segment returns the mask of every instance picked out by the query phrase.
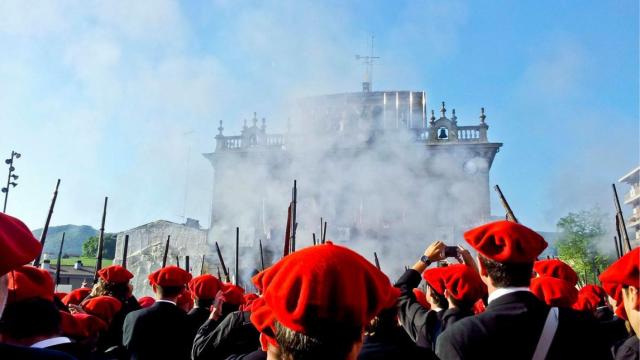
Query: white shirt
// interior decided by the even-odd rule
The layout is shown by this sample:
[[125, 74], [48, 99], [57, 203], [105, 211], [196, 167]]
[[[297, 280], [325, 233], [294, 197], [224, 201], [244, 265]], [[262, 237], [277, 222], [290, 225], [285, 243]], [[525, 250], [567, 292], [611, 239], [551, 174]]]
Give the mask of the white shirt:
[[490, 303], [498, 298], [508, 294], [520, 291], [523, 291], [530, 292], [530, 291], [529, 287], [508, 287], [504, 288], [499, 288], [493, 291], [488, 297], [488, 301], [489, 305]]
[[70, 339], [66, 337], [54, 337], [52, 338], [46, 339], [35, 343], [30, 346], [32, 348], [46, 348], [57, 345], [67, 343], [71, 343]]
[[157, 300], [154, 302], [164, 302], [172, 304], [177, 306], [176, 302], [171, 301], [167, 300], [164, 300], [160, 299], [162, 300]]

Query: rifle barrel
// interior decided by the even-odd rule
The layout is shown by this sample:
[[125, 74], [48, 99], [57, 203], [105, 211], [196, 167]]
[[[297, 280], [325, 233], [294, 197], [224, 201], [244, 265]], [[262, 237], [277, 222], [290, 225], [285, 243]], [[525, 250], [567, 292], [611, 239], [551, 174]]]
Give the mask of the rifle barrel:
[[44, 251], [44, 247], [49, 227], [50, 222], [54, 209], [57, 198], [59, 186], [61, 181], [62, 180], [58, 179], [56, 185], [53, 195], [49, 210], [45, 223], [43, 230], [41, 234], [40, 240], [42, 247], [41, 254], [40, 252], [34, 261], [34, 267], [40, 267], [40, 262], [42, 251]]
[[291, 247], [291, 252], [294, 252], [296, 249], [296, 241], [297, 219], [297, 180], [294, 180], [294, 183], [292, 191], [292, 224]]
[[237, 287], [239, 283], [239, 227], [236, 227], [235, 256], [235, 271], [234, 282]]
[[220, 264], [223, 269], [224, 274], [228, 283], [229, 280], [229, 273], [225, 265], [223, 257], [219, 246], [217, 242], [217, 240], [215, 243], [216, 249]]
[[327, 227], [327, 223], [325, 220], [324, 225], [324, 230], [322, 236], [322, 244], [325, 244], [326, 240]]
[[614, 202], [616, 209], [617, 214], [620, 222], [619, 226], [621, 233], [622, 231], [622, 236], [621, 241], [624, 240], [623, 244], [627, 248], [621, 248], [623, 256], [626, 252], [631, 251], [631, 246], [629, 237], [626, 229], [626, 225], [624, 219], [623, 212], [622, 212], [617, 191], [615, 184], [612, 184], [612, 186], [614, 197]]
[[493, 187], [498, 194], [500, 200], [506, 212], [507, 221], [508, 220], [517, 223], [518, 223], [518, 221], [509, 204], [503, 194], [498, 184]]
[[264, 271], [265, 268], [264, 263], [263, 249], [261, 239], [259, 241], [260, 256], [261, 266], [261, 271]]
[[202, 255], [201, 265], [200, 274], [200, 275], [204, 275], [204, 267], [205, 259], [205, 255]]
[[378, 270], [382, 270], [381, 269], [378, 257], [376, 252], [374, 252], [374, 258], [375, 264]]
[[186, 255], [185, 258], [185, 270], [188, 272], [190, 272], [190, 259], [189, 255]]
[[62, 252], [64, 244], [65, 236], [65, 232], [63, 232], [61, 242], [57, 259], [56, 269], [55, 276], [55, 282], [56, 288], [58, 284], [59, 286], [60, 280], [60, 274], [61, 266]]
[[126, 269], [127, 265], [128, 247], [129, 240], [129, 236], [130, 235], [126, 234], [124, 240], [123, 252], [122, 259], [122, 267]]
[[168, 250], [169, 252], [170, 239], [171, 235], [168, 235], [165, 245], [164, 251], [163, 255], [162, 268], [166, 267], [167, 262]]
[[94, 279], [95, 284], [98, 280], [98, 271], [102, 269], [103, 252], [104, 240], [104, 236], [105, 224], [107, 208], [108, 201], [108, 197], [105, 197], [101, 224], [98, 245], [98, 251], [96, 264], [95, 268]]

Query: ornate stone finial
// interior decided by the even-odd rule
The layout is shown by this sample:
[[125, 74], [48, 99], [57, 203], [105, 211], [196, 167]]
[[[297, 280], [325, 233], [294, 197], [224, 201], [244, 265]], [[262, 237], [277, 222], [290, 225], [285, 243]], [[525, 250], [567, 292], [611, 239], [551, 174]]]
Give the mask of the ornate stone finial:
[[457, 117], [456, 114], [455, 109], [452, 109], [452, 115], [451, 119], [454, 123], [455, 122], [457, 121]]
[[483, 106], [481, 109], [480, 121], [481, 119], [481, 124], [485, 124], [486, 115], [485, 114], [485, 110]]
[[445, 104], [444, 100], [441, 104], [441, 108], [440, 113], [441, 111], [441, 117], [447, 117], [445, 116], [446, 112]]
[[224, 131], [223, 124], [222, 120], [220, 120], [219, 123], [219, 127], [216, 129], [219, 131], [218, 135], [221, 136], [223, 135], [223, 129]]
[[253, 126], [256, 127], [257, 127], [258, 117], [257, 119], [257, 114], [258, 113], [254, 112], [253, 121]]
[[262, 121], [261, 130], [264, 132], [266, 129], [266, 118], [264, 117], [263, 116]]

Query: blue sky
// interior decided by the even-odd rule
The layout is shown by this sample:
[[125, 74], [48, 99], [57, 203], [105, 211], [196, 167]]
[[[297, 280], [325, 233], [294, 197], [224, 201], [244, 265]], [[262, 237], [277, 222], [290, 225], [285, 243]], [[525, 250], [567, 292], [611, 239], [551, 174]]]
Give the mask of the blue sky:
[[[491, 181], [500, 184], [521, 221], [541, 230], [553, 230], [557, 219], [568, 212], [598, 206], [611, 212], [610, 184], [639, 163], [638, 62], [638, 1], [315, 1], [199, 1], [181, 2], [164, 0], [76, 2], [1, 1], [0, 13], [0, 152], [8, 155], [13, 148], [24, 155], [16, 164], [21, 183], [10, 195], [8, 211], [35, 228], [43, 225], [56, 178], [63, 178], [53, 223], [99, 225], [102, 197], [111, 196], [107, 231], [118, 231], [158, 219], [181, 221], [184, 214], [208, 222], [212, 169], [200, 153], [212, 151], [219, 120], [225, 120], [225, 133], [235, 133], [254, 110], [268, 119], [268, 127], [275, 131], [285, 128], [287, 100], [300, 96], [359, 90], [363, 70], [353, 54], [366, 52], [369, 35], [374, 34], [376, 51], [381, 58], [374, 68], [374, 90], [426, 90], [430, 109], [446, 100], [448, 109], [456, 108], [460, 123], [476, 124], [480, 107], [486, 107], [490, 140], [505, 143], [494, 163]], [[502, 211], [494, 198], [493, 210], [496, 215]]]

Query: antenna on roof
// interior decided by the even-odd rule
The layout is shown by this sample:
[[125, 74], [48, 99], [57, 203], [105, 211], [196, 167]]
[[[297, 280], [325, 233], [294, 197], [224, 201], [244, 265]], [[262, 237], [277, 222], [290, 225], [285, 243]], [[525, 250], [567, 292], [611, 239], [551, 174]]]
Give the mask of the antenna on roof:
[[355, 56], [356, 60], [362, 60], [363, 64], [365, 65], [365, 69], [364, 80], [362, 84], [362, 88], [363, 92], [370, 92], [372, 89], [372, 78], [373, 64], [376, 59], [380, 59], [380, 57], [374, 55], [374, 37], [372, 34], [371, 39], [371, 51], [369, 56], [365, 56], [357, 55]]

